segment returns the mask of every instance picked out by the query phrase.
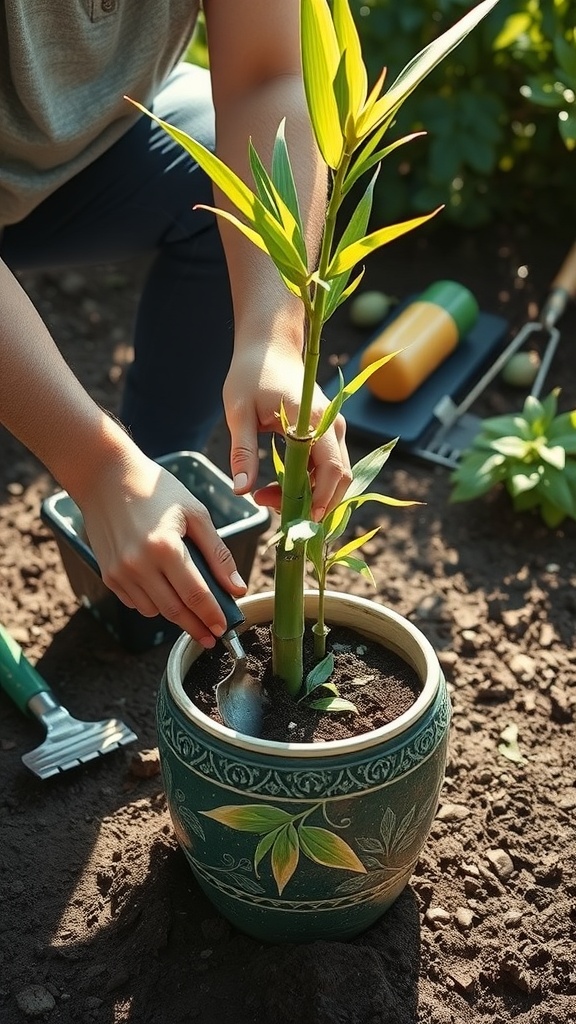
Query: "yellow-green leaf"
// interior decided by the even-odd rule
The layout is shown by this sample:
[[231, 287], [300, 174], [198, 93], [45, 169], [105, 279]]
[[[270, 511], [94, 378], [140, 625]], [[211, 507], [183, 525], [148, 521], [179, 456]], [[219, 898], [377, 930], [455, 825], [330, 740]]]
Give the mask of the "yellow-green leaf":
[[329, 268], [329, 277], [336, 276], [350, 269], [372, 252], [425, 223], [438, 213], [444, 207], [440, 207], [428, 214], [394, 225], [382, 228], [359, 240], [336, 254]]
[[[157, 123], [189, 153], [210, 178], [222, 191], [246, 219], [253, 231], [259, 235], [265, 245], [258, 245], [269, 254], [283, 274], [294, 283], [307, 282], [308, 271], [297, 249], [282, 226], [253, 192], [227, 165], [205, 147], [185, 133], [159, 118], [134, 100], [130, 102]], [[238, 227], [239, 223], [223, 210], [212, 210], [234, 223]], [[244, 233], [256, 244], [255, 238], [245, 231]], [[208, 210], [212, 207], [200, 207]]]
[[298, 836], [295, 827], [291, 824], [280, 831], [272, 848], [271, 859], [272, 872], [280, 895], [294, 873], [298, 864], [299, 856], [299, 849]]
[[386, 94], [374, 104], [372, 109], [361, 117], [358, 128], [365, 134], [374, 129], [382, 119], [398, 108], [417, 86], [478, 24], [493, 8], [499, 0], [483, 0], [454, 25], [427, 46], [408, 63], [395, 80]]
[[363, 59], [359, 35], [347, 0], [334, 0], [333, 9], [334, 24], [341, 53], [345, 53], [345, 66], [350, 102], [350, 113], [356, 116], [366, 101], [368, 84], [366, 70]]
[[284, 825], [291, 821], [291, 816], [285, 811], [269, 805], [225, 805], [209, 811], [200, 811], [203, 815], [236, 830], [257, 833], [265, 833]]
[[340, 125], [338, 108], [333, 86], [339, 64], [340, 54], [337, 38], [328, 3], [324, 0], [301, 0], [301, 41], [304, 84], [310, 118], [320, 151], [327, 165], [334, 169], [338, 166], [343, 150], [344, 141]]
[[380, 527], [376, 527], [359, 537], [355, 538], [330, 556], [330, 562], [334, 562], [339, 559], [344, 557], [360, 547], [367, 542], [379, 531]]
[[350, 846], [339, 835], [319, 827], [302, 825], [299, 830], [299, 839], [302, 852], [313, 861], [324, 866], [354, 871], [360, 873], [366, 873], [366, 869]]

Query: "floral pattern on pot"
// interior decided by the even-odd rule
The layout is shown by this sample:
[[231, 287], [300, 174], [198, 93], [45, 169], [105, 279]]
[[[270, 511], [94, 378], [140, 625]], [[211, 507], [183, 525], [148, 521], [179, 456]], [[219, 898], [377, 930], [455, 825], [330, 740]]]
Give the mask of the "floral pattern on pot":
[[[340, 741], [297, 744], [280, 743], [234, 732], [200, 712], [183, 685], [190, 665], [203, 653], [184, 633], [172, 648], [158, 694], [157, 712], [158, 742], [165, 790], [176, 835], [197, 881], [212, 903], [234, 926], [260, 940], [276, 942], [351, 938], [375, 923], [405, 888], [432, 825], [444, 776], [451, 710], [446, 683], [432, 646], [419, 629], [395, 611], [356, 596], [326, 592], [326, 609], [331, 622], [357, 629], [360, 634], [397, 652], [418, 674], [422, 692], [404, 715], [373, 731]], [[272, 595], [263, 594], [241, 599], [247, 627], [270, 621]], [[310, 613], [317, 596], [312, 590], [306, 594]]]
[[426, 716], [403, 735], [396, 737], [385, 752], [377, 747], [342, 759], [351, 763], [295, 764], [245, 751], [243, 764], [230, 750], [183, 719], [163, 683], [158, 700], [158, 727], [163, 779], [175, 833], [199, 885], [225, 917], [253, 936], [274, 941], [355, 935], [377, 920], [407, 884], [433, 821], [443, 778], [450, 709], [444, 680]]

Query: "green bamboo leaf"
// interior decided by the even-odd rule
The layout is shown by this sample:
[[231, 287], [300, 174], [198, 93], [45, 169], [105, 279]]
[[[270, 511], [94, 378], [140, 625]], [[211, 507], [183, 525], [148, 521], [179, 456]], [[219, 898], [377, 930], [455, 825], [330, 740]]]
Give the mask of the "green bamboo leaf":
[[284, 231], [293, 244], [302, 260], [303, 265], [307, 266], [307, 253], [303, 235], [299, 224], [281, 195], [278, 191], [271, 177], [266, 170], [256, 150], [250, 141], [249, 148], [249, 158], [251, 169], [260, 199], [276, 220], [280, 221]]
[[344, 506], [354, 511], [367, 502], [372, 501], [394, 507], [408, 507], [425, 503], [414, 500], [398, 499], [376, 492], [354, 496], [349, 499], [343, 500], [339, 507]]
[[[296, 250], [287, 236], [282, 234], [283, 228], [265, 211], [270, 223], [264, 222], [257, 212], [257, 226], [253, 228], [245, 224], [234, 215], [222, 209], [213, 207], [203, 204], [197, 204], [196, 209], [204, 209], [226, 220], [232, 224], [260, 249], [269, 255], [283, 278], [292, 285], [290, 291], [299, 296], [307, 284], [309, 275]], [[293, 262], [286, 262], [286, 251], [284, 247], [286, 242], [293, 251], [294, 258]], [[269, 223], [275, 225], [273, 230], [269, 232]]]
[[270, 805], [225, 805], [209, 811], [200, 811], [201, 814], [229, 827], [236, 830], [257, 833], [265, 833], [284, 825], [292, 820], [291, 814]]
[[323, 532], [321, 524], [307, 519], [296, 520], [288, 524], [284, 532], [286, 551], [292, 551], [297, 544], [307, 543], [316, 533]]
[[306, 554], [312, 566], [317, 582], [321, 581], [324, 562], [324, 550], [325, 540], [324, 523], [321, 523], [322, 529], [318, 531], [309, 541], [307, 545]]
[[343, 397], [341, 401], [345, 401], [360, 389], [373, 373], [381, 367], [385, 365], [398, 354], [402, 350], [397, 350], [371, 363], [363, 370], [354, 377], [343, 389], [342, 393]]
[[257, 193], [259, 198], [275, 219], [281, 221], [280, 211], [276, 199], [276, 191], [271, 180], [250, 139], [249, 142], [249, 162]]
[[336, 552], [330, 555], [329, 562], [333, 564], [343, 558], [369, 541], [375, 534], [379, 532], [380, 527], [376, 527], [359, 537], [355, 538]]
[[396, 111], [417, 86], [478, 24], [494, 7], [499, 0], [484, 0], [470, 11], [453, 26], [432, 42], [411, 60], [400, 73], [384, 96], [374, 104], [373, 108], [359, 118], [358, 130], [366, 134], [373, 130], [383, 118]]
[[276, 479], [280, 487], [282, 488], [284, 479], [285, 468], [281, 457], [278, 451], [275, 435], [273, 433], [271, 441], [272, 460]]
[[337, 168], [342, 155], [344, 142], [340, 126], [339, 113], [333, 85], [341, 58], [336, 34], [327, 0], [301, 0], [301, 42], [304, 85], [310, 118], [318, 146], [327, 165], [333, 169]]
[[331, 651], [317, 664], [313, 668], [306, 677], [305, 682], [305, 694], [309, 693], [318, 686], [324, 684], [329, 679], [333, 672], [334, 668], [334, 656]]
[[333, 541], [343, 534], [350, 520], [353, 509], [349, 506], [343, 506], [339, 505], [331, 512], [326, 516], [323, 522], [326, 540]]
[[310, 707], [316, 710], [320, 710], [330, 712], [349, 712], [358, 713], [358, 710], [353, 703], [345, 699], [337, 697], [331, 697], [329, 698], [322, 698], [310, 703]]
[[347, 177], [345, 183], [343, 190], [343, 195], [346, 195], [359, 178], [374, 166], [381, 163], [385, 158], [398, 148], [419, 137], [425, 136], [427, 132], [419, 131], [399, 139], [382, 149], [377, 151], [370, 156], [366, 156], [362, 160], [358, 159], [355, 163], [353, 168]]
[[364, 276], [366, 268], [362, 268], [360, 272], [348, 286], [351, 270], [342, 275], [333, 279], [330, 283], [330, 292], [325, 310], [325, 320], [328, 320], [339, 306], [343, 303], [356, 291]]
[[272, 179], [278, 192], [284, 199], [299, 227], [300, 232], [304, 238], [304, 232], [299, 203], [293, 172], [285, 137], [285, 120], [283, 118], [277, 132], [273, 149], [272, 162]]
[[291, 824], [280, 831], [272, 847], [271, 858], [272, 873], [280, 896], [297, 868], [299, 857], [299, 847], [298, 834], [295, 827]]
[[368, 226], [372, 209], [374, 190], [379, 173], [379, 166], [371, 179], [366, 189], [344, 229], [333, 257], [335, 259], [339, 253], [360, 239], [364, 236]]
[[344, 495], [344, 499], [348, 499], [364, 492], [380, 472], [397, 443], [398, 439], [396, 438], [374, 450], [354, 464], [352, 468], [352, 480]]
[[359, 35], [347, 0], [334, 0], [333, 9], [333, 18], [340, 51], [345, 57], [345, 69], [350, 113], [355, 117], [360, 111], [366, 101], [368, 87], [367, 74], [363, 59]]
[[314, 439], [317, 440], [325, 434], [339, 414], [344, 401], [344, 379], [340, 367], [337, 368], [339, 379], [339, 388], [337, 393], [325, 409], [314, 431]]
[[[267, 252], [289, 280], [295, 283], [306, 282], [308, 275], [308, 270], [296, 248], [281, 226], [258, 197], [227, 165], [205, 147], [185, 133], [159, 118], [136, 101], [130, 100], [131, 103], [157, 123], [177, 142], [187, 151], [247, 220], [251, 229], [261, 237], [260, 245], [250, 234], [246, 235]], [[208, 209], [222, 216], [226, 212], [199, 204], [199, 208]], [[241, 223], [227, 215], [227, 219], [237, 226]]]
[[357, 241], [335, 255], [329, 267], [328, 273], [329, 277], [335, 276], [353, 267], [361, 260], [381, 247], [424, 224], [442, 210], [442, 205], [430, 213], [398, 224], [382, 228]]
[[376, 586], [375, 580], [371, 570], [364, 560], [350, 555], [336, 559], [328, 558], [326, 569], [327, 573], [334, 565], [341, 565], [352, 571], [356, 572], [368, 581], [372, 586]]
[[366, 869], [353, 850], [341, 837], [326, 829], [314, 826], [302, 825], [298, 831], [301, 851], [312, 861], [327, 867], [353, 871], [360, 873], [366, 873]]

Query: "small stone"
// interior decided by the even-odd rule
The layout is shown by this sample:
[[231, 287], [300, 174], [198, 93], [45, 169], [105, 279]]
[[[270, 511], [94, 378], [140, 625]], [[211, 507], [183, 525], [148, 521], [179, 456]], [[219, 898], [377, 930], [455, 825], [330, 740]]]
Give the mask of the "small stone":
[[53, 1010], [56, 1005], [56, 1001], [50, 992], [43, 985], [32, 984], [24, 988], [16, 994], [16, 1001], [19, 1008], [26, 1017], [39, 1017]]
[[451, 968], [448, 973], [448, 975], [453, 981], [457, 988], [464, 992], [469, 992], [475, 987], [475, 977], [461, 968]]
[[442, 928], [450, 923], [451, 918], [451, 914], [441, 907], [431, 907], [426, 912], [425, 919], [433, 928], [437, 929]]
[[131, 773], [137, 777], [142, 778], [150, 778], [160, 774], [160, 761], [158, 748], [138, 751], [132, 758], [130, 766]]
[[464, 805], [452, 803], [442, 804], [439, 810], [436, 817], [438, 821], [453, 822], [459, 821], [469, 816], [470, 810]]
[[504, 927], [511, 928], [516, 928], [520, 926], [522, 922], [523, 916], [521, 912], [516, 910], [511, 910], [506, 913], [503, 919]]
[[7, 484], [7, 490], [9, 494], [16, 497], [22, 495], [24, 491], [24, 487], [21, 482], [16, 481], [12, 481]]
[[473, 911], [467, 907], [458, 907], [455, 914], [456, 923], [462, 931], [466, 931], [470, 929], [472, 925], [474, 916]]
[[513, 862], [511, 858], [507, 852], [501, 849], [490, 849], [486, 852], [486, 856], [495, 874], [503, 881], [509, 880], [515, 870]]

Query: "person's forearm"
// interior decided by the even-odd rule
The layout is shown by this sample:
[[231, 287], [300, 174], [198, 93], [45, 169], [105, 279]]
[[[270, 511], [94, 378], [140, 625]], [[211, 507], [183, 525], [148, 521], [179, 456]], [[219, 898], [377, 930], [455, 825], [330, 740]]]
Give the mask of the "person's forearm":
[[106, 460], [113, 456], [120, 457], [123, 447], [130, 443], [122, 428], [106, 415], [88, 395], [63, 359], [35, 308], [9, 269], [0, 260], [0, 422], [40, 459], [62, 486], [78, 500], [89, 490], [92, 480]]
[[[281, 120], [286, 117], [286, 136], [300, 201], [302, 218], [305, 225], [310, 266], [315, 265], [325, 209], [327, 176], [326, 169], [313, 139], [300, 78], [286, 75], [267, 82], [235, 102], [229, 102], [217, 115], [217, 154], [254, 188], [248, 161], [248, 141], [249, 137], [265, 165], [269, 168], [274, 139]], [[302, 342], [303, 307], [299, 300], [288, 292], [271, 260], [251, 243], [236, 229], [220, 218], [219, 224], [225, 248], [231, 283], [237, 340], [260, 336], [272, 326], [300, 346]], [[220, 193], [217, 197], [218, 205], [226, 206], [227, 202]]]

